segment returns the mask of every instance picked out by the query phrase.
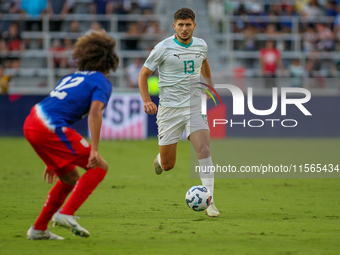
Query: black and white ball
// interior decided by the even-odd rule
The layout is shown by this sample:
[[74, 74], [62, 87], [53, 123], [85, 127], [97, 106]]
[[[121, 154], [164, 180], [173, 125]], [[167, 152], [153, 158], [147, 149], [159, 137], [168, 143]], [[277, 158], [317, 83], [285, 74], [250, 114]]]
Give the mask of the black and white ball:
[[188, 207], [196, 211], [200, 211], [204, 210], [210, 205], [212, 197], [210, 192], [207, 187], [206, 187], [202, 185], [198, 185], [191, 187], [187, 192], [185, 198]]

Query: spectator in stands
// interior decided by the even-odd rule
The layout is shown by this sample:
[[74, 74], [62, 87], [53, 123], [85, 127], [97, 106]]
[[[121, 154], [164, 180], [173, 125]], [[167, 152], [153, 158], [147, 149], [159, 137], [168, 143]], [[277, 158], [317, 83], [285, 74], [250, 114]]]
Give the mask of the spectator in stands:
[[271, 23], [267, 24], [266, 28], [265, 33], [268, 39], [278, 39], [276, 38], [280, 37], [280, 33], [277, 29], [275, 25]]
[[92, 21], [90, 25], [90, 29], [86, 31], [85, 35], [86, 34], [89, 34], [93, 32], [101, 32], [105, 31], [102, 27], [100, 23], [96, 21]]
[[[131, 1], [121, 0], [113, 0], [112, 13], [115, 14], [129, 14], [131, 11], [132, 6], [131, 5]], [[124, 20], [118, 20], [118, 25], [117, 32], [122, 32], [127, 30], [128, 26], [127, 22]]]
[[126, 32], [125, 34], [125, 38], [126, 39], [122, 40], [124, 50], [139, 50], [138, 44], [140, 33], [141, 35], [141, 30], [136, 22], [132, 22], [131, 24], [130, 22], [129, 28]]
[[271, 17], [275, 17], [282, 16], [283, 14], [283, 6], [279, 4], [270, 4], [269, 7], [268, 12], [268, 16]]
[[263, 12], [259, 15], [263, 18], [263, 22], [264, 21], [262, 25], [264, 28], [264, 32], [267, 33], [268, 27], [268, 25], [273, 26], [274, 26], [274, 30], [277, 32], [281, 31], [281, 27], [280, 22], [276, 22], [278, 17], [282, 16], [282, 9], [281, 5], [273, 4], [271, 5], [269, 5], [268, 12]]
[[139, 21], [137, 23], [141, 33], [147, 32], [145, 31], [147, 30], [150, 25], [151, 27], [152, 22], [150, 18], [147, 17], [153, 14], [152, 13], [150, 9], [144, 9], [142, 13], [141, 13], [145, 18], [147, 20]]
[[273, 24], [268, 24], [266, 28], [265, 34], [266, 34], [268, 40], [275, 40], [276, 42], [276, 47], [279, 51], [283, 51], [284, 49], [284, 43], [281, 36], [281, 33], [277, 30], [275, 25]]
[[140, 58], [136, 58], [127, 68], [127, 72], [128, 86], [131, 88], [138, 88], [138, 77], [141, 70], [143, 66], [143, 63], [141, 59]]
[[42, 29], [42, 19], [44, 15], [46, 12], [47, 4], [47, 0], [22, 0], [21, 5], [21, 13], [23, 17], [29, 16], [30, 17], [35, 18], [35, 20], [26, 20], [26, 22], [25, 29], [29, 31], [41, 31]]
[[70, 26], [68, 32], [73, 33], [78, 33], [82, 32], [80, 30], [79, 22], [77, 20], [73, 20], [72, 22], [71, 20]]
[[113, 7], [112, 5], [113, 10], [113, 14], [129, 14], [131, 11], [131, 1], [121, 0], [113, 0]]
[[[247, 16], [248, 14], [248, 12], [247, 11], [244, 3], [238, 3], [238, 5], [234, 8], [233, 15], [236, 16]], [[213, 0], [207, 0], [209, 4], [216, 2]], [[211, 13], [212, 15], [214, 14], [212, 13]]]
[[163, 33], [163, 32], [160, 27], [158, 22], [156, 21], [151, 21], [148, 27], [146, 28], [145, 33], [145, 34], [152, 35], [162, 35]]
[[[233, 30], [235, 33], [242, 32], [246, 26], [246, 24], [244, 20], [239, 18], [237, 18], [233, 25]], [[245, 17], [249, 15], [248, 14], [246, 10], [245, 6], [242, 2], [239, 6], [239, 8], [234, 11], [234, 15], [237, 16]], [[215, 19], [214, 18], [213, 9], [211, 12], [212, 21], [214, 22]]]
[[[113, 1], [111, 0], [92, 0], [90, 7], [90, 13], [96, 15], [109, 15], [113, 13]], [[101, 26], [106, 30], [108, 30], [108, 26], [109, 22], [105, 20], [100, 20]]]
[[[256, 49], [256, 48], [255, 29], [249, 23], [244, 31], [244, 33], [245, 39], [244, 37], [242, 49], [246, 51], [255, 51]], [[254, 58], [246, 58], [244, 59], [245, 65], [245, 67], [248, 68], [252, 69], [254, 64], [255, 60]]]
[[[71, 21], [70, 25], [67, 31], [71, 33], [73, 33], [80, 34], [81, 32], [79, 22], [76, 20], [72, 20], [74, 21]], [[75, 36], [74, 38], [73, 36], [72, 43], [73, 44], [75, 44], [76, 40]]]
[[52, 46], [50, 49], [50, 50], [53, 54], [53, 62], [54, 68], [66, 68], [67, 64], [66, 51], [66, 49], [62, 44], [60, 39], [54, 39], [52, 42]]
[[299, 59], [294, 59], [289, 67], [289, 71], [291, 79], [291, 86], [294, 87], [302, 87], [302, 80], [304, 76], [304, 69], [300, 64], [300, 63]]
[[335, 38], [335, 39], [338, 43], [338, 48], [340, 45], [339, 46], [340, 40], [340, 3], [337, 8], [337, 14], [335, 18], [333, 26], [333, 30]]
[[93, 14], [103, 15], [108, 14], [112, 14], [113, 8], [113, 0], [92, 0], [90, 7], [90, 13]]
[[[149, 25], [146, 29], [144, 33], [144, 34], [154, 36], [152, 35], [156, 36], [156, 35], [160, 36], [164, 34], [163, 29], [162, 31], [159, 25], [158, 21], [151, 21]], [[150, 40], [148, 44], [148, 47], [146, 47], [146, 50], [152, 50], [154, 46], [158, 43], [158, 39], [155, 38], [157, 37], [153, 37], [157, 40]]]
[[275, 45], [274, 41], [268, 40], [267, 42], [266, 40], [265, 48], [261, 49], [260, 53], [260, 57], [261, 69], [263, 77], [265, 77], [265, 87], [267, 88], [276, 87], [276, 77], [277, 67], [279, 67], [280, 68], [282, 73], [284, 73], [284, 69], [282, 61], [280, 52], [275, 48]]
[[64, 40], [64, 44], [66, 52], [67, 66], [67, 68], [74, 69], [76, 69], [76, 60], [73, 59], [72, 56], [74, 48], [74, 44], [72, 40], [69, 38], [65, 38]]
[[303, 10], [305, 6], [310, 0], [295, 0], [294, 3], [296, 9], [299, 14], [300, 15], [301, 15]]
[[138, 0], [138, 5], [141, 10], [142, 14], [144, 11], [145, 10], [150, 10], [152, 12], [153, 9], [155, 4], [155, 0]]
[[310, 76], [309, 83], [309, 88], [326, 88], [326, 83], [324, 78], [321, 73], [322, 61], [320, 57], [320, 53], [317, 50], [310, 52], [309, 57], [311, 58], [307, 59], [306, 66], [306, 71], [309, 78]]
[[0, 66], [0, 94], [8, 94], [9, 84], [11, 77], [5, 74], [4, 71], [4, 67], [1, 63]]
[[317, 49], [320, 51], [329, 51], [333, 50], [334, 46], [334, 35], [332, 31], [322, 23], [318, 23], [316, 26], [317, 33], [318, 37]]
[[293, 25], [292, 18], [298, 16], [298, 14], [296, 10], [294, 5], [285, 5], [284, 8], [283, 16], [283, 20], [281, 22], [281, 29], [283, 33], [291, 33], [292, 31]]
[[[294, 17], [298, 17], [298, 14], [294, 5], [283, 5], [283, 10], [280, 25], [280, 32], [283, 33], [291, 33], [293, 29], [293, 19]], [[292, 49], [293, 43], [293, 38], [288, 38], [281, 42], [282, 46], [282, 50]], [[280, 48], [279, 45], [278, 48]]]
[[1, 14], [19, 14], [20, 12], [20, 8], [21, 0], [4, 0], [0, 1], [0, 8]]
[[[51, 21], [50, 22], [50, 31], [60, 31], [61, 29], [62, 20], [64, 19], [66, 14], [67, 14], [69, 9], [69, 5], [67, 0], [49, 0], [48, 3], [48, 13], [50, 16]], [[55, 19], [57, 20], [52, 20]], [[57, 18], [56, 16], [57, 14]]]
[[3, 35], [2, 35], [6, 43], [6, 49], [8, 57], [7, 56], [6, 67], [9, 68], [19, 68], [20, 64], [20, 57], [21, 53], [25, 51], [25, 44], [23, 40], [22, 40], [19, 32], [19, 28], [17, 23], [13, 22], [10, 26], [8, 32], [4, 32]]
[[243, 33], [245, 37], [244, 41], [243, 50], [248, 51], [252, 51], [256, 50], [255, 30], [254, 27], [249, 24], [248, 24], [246, 28]]
[[332, 0], [328, 0], [325, 6], [325, 14], [326, 16], [335, 17], [337, 15], [337, 11], [336, 7], [337, 7], [336, 1]]
[[12, 21], [10, 20], [5, 20], [1, 18], [2, 16], [2, 14], [16, 14], [20, 13], [20, 8], [21, 0], [3, 0], [1, 1], [0, 2], [0, 19], [1, 23], [0, 27], [0, 31], [7, 31]]
[[303, 34], [303, 50], [307, 53], [314, 51], [316, 48], [316, 44], [318, 40], [318, 36], [315, 29], [313, 24], [309, 24], [307, 27], [306, 31]]
[[263, 6], [259, 3], [253, 3], [251, 4], [250, 17], [251, 24], [254, 28], [255, 26], [256, 31], [260, 33], [264, 32], [265, 30], [266, 22], [265, 24], [262, 22], [257, 20], [255, 16], [266, 16], [266, 13], [263, 12]]
[[[223, 22], [224, 14], [225, 16], [224, 4], [222, 1], [210, 0], [206, 2], [208, 2], [207, 9], [208, 7], [208, 13], [211, 23], [216, 24], [215, 26], [218, 28], [218, 32], [222, 33]], [[241, 23], [235, 25], [240, 25], [244, 27], [244, 23], [241, 19], [239, 22]]]
[[76, 0], [67, 0], [68, 6], [68, 14], [73, 14], [74, 12], [75, 4]]
[[324, 12], [322, 8], [318, 2], [318, 0], [310, 0], [309, 3], [308, 3], [303, 7], [302, 12], [302, 16], [306, 17], [308, 20], [312, 21], [316, 20], [319, 16], [323, 16], [324, 14]]

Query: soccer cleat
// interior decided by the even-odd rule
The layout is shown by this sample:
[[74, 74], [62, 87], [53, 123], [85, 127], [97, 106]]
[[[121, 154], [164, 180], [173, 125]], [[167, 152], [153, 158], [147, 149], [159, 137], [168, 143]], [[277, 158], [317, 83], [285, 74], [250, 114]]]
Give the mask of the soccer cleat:
[[211, 202], [211, 203], [207, 209], [205, 211], [206, 215], [208, 215], [210, 217], [217, 217], [221, 214], [220, 213], [217, 209], [214, 203], [215, 202]]
[[53, 226], [59, 226], [64, 227], [71, 230], [71, 231], [74, 235], [78, 235], [82, 237], [89, 237], [90, 235], [89, 231], [88, 231], [82, 227], [78, 224], [75, 218], [76, 217], [71, 215], [61, 214], [58, 210], [58, 212], [54, 214], [52, 218]]
[[158, 161], [158, 157], [157, 155], [153, 163], [153, 164], [155, 171], [156, 174], [159, 175], [163, 172], [163, 170]]
[[28, 231], [27, 232], [27, 239], [32, 240], [64, 240], [64, 238], [55, 234], [52, 233], [48, 230], [36, 230], [32, 228], [34, 227], [30, 227]]

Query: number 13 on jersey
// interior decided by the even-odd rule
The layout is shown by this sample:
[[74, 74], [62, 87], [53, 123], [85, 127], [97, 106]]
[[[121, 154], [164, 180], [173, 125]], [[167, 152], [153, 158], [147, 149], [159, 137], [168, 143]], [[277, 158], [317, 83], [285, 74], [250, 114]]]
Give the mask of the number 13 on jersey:
[[184, 72], [185, 74], [189, 74], [194, 73], [194, 61], [192, 60], [188, 60], [190, 61], [184, 61]]

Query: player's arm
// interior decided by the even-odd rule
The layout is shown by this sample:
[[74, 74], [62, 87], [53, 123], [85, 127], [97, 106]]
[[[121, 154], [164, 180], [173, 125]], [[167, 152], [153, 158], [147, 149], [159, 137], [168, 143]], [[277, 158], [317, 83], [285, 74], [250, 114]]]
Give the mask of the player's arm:
[[89, 160], [87, 167], [90, 168], [95, 169], [93, 168], [99, 167], [105, 169], [106, 167], [105, 165], [106, 163], [100, 156], [98, 152], [98, 146], [100, 137], [100, 133], [102, 122], [102, 112], [104, 109], [105, 105], [102, 101], [96, 100], [94, 100], [91, 104], [89, 112], [88, 122], [91, 136], [91, 150]]
[[140, 91], [144, 104], [144, 111], [148, 114], [152, 115], [156, 113], [157, 111], [157, 107], [152, 101], [149, 94], [148, 89], [148, 79], [153, 72], [154, 71], [149, 70], [147, 67], [143, 66], [140, 72], [138, 79], [138, 83]]
[[[205, 58], [202, 63], [201, 72], [202, 76], [203, 76], [207, 84], [213, 87], [213, 83], [211, 77], [211, 73], [209, 64], [207, 58]], [[209, 97], [211, 96], [207, 95], [207, 99], [211, 98]], [[210, 93], [213, 92], [209, 89], [208, 89]]]

